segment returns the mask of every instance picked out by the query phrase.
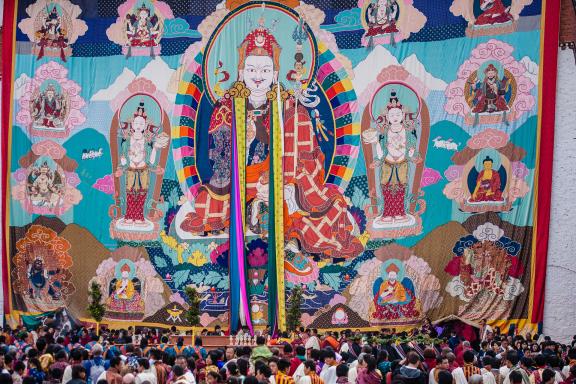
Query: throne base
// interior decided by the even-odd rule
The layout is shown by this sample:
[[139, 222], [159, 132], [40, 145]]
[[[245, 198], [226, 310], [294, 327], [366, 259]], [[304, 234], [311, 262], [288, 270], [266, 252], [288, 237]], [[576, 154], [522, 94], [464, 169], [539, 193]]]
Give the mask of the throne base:
[[69, 130], [65, 127], [47, 127], [35, 124], [31, 126], [31, 133], [36, 136], [56, 138], [65, 138], [69, 135]]
[[144, 313], [136, 312], [128, 312], [130, 311], [122, 312], [114, 311], [110, 310], [106, 310], [104, 318], [112, 320], [137, 321], [141, 321], [144, 317]]
[[473, 126], [477, 122], [478, 125], [497, 124], [502, 123], [506, 121], [511, 122], [516, 118], [516, 113], [512, 110], [506, 111], [505, 120], [503, 112], [496, 112], [490, 113], [484, 112], [478, 114], [478, 119], [476, 122], [476, 114], [471, 112], [465, 115], [465, 125]]
[[408, 220], [404, 222], [396, 222], [392, 221], [391, 223], [383, 222], [381, 216], [373, 217], [369, 217], [367, 231], [369, 232], [371, 240], [378, 239], [395, 239], [417, 235], [422, 232], [422, 221], [419, 215], [407, 214]]
[[127, 55], [129, 51], [131, 56], [159, 56], [161, 52], [161, 47], [162, 46], [159, 45], [152, 47], [131, 47], [123, 46], [122, 49], [122, 54]]
[[123, 217], [117, 219], [113, 219], [110, 224], [110, 238], [128, 241], [151, 241], [156, 240], [159, 236], [160, 230], [160, 226], [158, 222], [153, 222], [147, 219], [146, 218], [144, 223], [140, 225], [134, 223], [128, 224]]
[[[58, 47], [44, 47], [44, 51], [43, 55], [46, 57], [54, 57], [58, 58], [61, 57], [62, 48]], [[66, 57], [70, 57], [72, 54], [72, 49], [70, 46], [66, 46], [68, 47], [63, 48], [65, 58]], [[33, 54], [37, 57], [40, 53], [41, 49], [42, 48], [37, 45], [35, 45], [33, 50]]]
[[370, 307], [369, 321], [371, 326], [383, 326], [381, 325], [392, 326], [407, 327], [420, 325], [425, 316], [422, 311], [421, 304], [419, 299], [415, 299], [415, 303], [405, 304], [414, 306], [408, 313], [402, 313], [401, 306], [393, 304], [389, 306], [397, 309], [392, 311], [397, 313], [387, 318], [378, 316], [376, 312], [377, 310], [376, 306], [372, 303]]
[[468, 26], [465, 33], [467, 37], [474, 37], [496, 35], [505, 34], [509, 34], [515, 32], [517, 28], [517, 21], [509, 21], [511, 22], [504, 23], [481, 26], [471, 25], [473, 26]]
[[479, 202], [470, 202], [468, 198], [462, 202], [459, 205], [460, 210], [464, 212], [471, 213], [496, 212], [505, 212], [511, 210], [512, 203], [505, 200], [501, 201]]
[[424, 319], [424, 315], [416, 318], [400, 318], [392, 320], [390, 319], [376, 319], [371, 317], [369, 321], [370, 325], [375, 326], [383, 326], [381, 325], [390, 326], [397, 326], [402, 327], [417, 326], [421, 324]]

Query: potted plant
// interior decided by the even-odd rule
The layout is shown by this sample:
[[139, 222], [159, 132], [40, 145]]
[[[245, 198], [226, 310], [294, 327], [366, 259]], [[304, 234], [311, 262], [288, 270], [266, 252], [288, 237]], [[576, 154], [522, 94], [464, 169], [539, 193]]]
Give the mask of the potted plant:
[[185, 318], [190, 324], [193, 328], [193, 339], [195, 332], [195, 327], [200, 326], [200, 299], [197, 291], [194, 287], [190, 286], [185, 286], [185, 294], [188, 300], [189, 307], [185, 313]]
[[92, 281], [89, 291], [89, 304], [87, 309], [91, 317], [95, 320], [96, 324], [96, 331], [99, 335], [99, 327], [105, 313], [105, 308], [102, 302], [102, 295], [101, 288], [100, 284], [95, 281]]
[[295, 332], [301, 324], [301, 318], [302, 314], [301, 307], [303, 300], [303, 289], [299, 286], [295, 286], [291, 291], [290, 296], [288, 300], [288, 305], [286, 317], [287, 326], [289, 331]]

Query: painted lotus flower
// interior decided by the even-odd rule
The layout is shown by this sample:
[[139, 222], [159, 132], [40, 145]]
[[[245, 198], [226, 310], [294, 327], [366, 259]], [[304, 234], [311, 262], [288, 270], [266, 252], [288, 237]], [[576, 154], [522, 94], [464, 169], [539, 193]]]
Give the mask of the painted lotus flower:
[[229, 242], [224, 242], [216, 247], [210, 254], [210, 259], [213, 264], [217, 264], [225, 268], [228, 268], [229, 250]]
[[258, 238], [259, 239], [252, 240], [248, 245], [248, 263], [250, 267], [258, 267], [265, 266], [268, 261], [267, 245], [262, 239]]
[[361, 233], [364, 233], [366, 229], [367, 220], [365, 212], [360, 208], [355, 206], [351, 206], [349, 210], [351, 214], [359, 228]]

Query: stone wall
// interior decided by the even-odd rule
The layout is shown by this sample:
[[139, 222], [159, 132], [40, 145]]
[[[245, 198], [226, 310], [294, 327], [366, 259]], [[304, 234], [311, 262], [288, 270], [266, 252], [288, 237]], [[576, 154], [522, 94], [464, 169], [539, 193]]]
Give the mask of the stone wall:
[[575, 58], [572, 50], [568, 49], [563, 51], [559, 49], [554, 156], [550, 237], [548, 256], [544, 316], [544, 333], [552, 336], [556, 340], [568, 341], [576, 332], [576, 69]]

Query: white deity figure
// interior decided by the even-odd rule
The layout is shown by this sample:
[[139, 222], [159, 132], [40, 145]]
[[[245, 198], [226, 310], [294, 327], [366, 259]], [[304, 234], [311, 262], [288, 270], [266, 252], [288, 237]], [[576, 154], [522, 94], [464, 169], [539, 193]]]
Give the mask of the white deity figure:
[[145, 204], [147, 200], [150, 183], [150, 171], [156, 166], [158, 151], [167, 147], [169, 139], [165, 133], [155, 134], [155, 125], [149, 119], [146, 113], [143, 100], [141, 101], [133, 116], [129, 121], [122, 123], [123, 138], [121, 146], [120, 164], [114, 176], [119, 177], [125, 174], [126, 208], [122, 221], [122, 225], [141, 227], [147, 225], [145, 218]]

